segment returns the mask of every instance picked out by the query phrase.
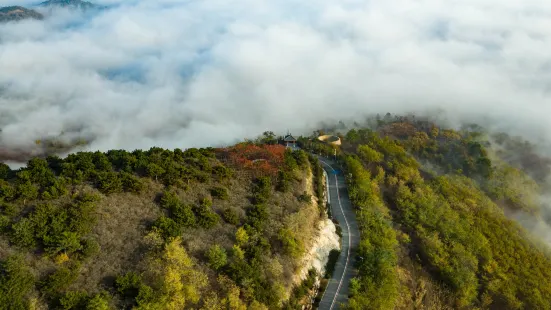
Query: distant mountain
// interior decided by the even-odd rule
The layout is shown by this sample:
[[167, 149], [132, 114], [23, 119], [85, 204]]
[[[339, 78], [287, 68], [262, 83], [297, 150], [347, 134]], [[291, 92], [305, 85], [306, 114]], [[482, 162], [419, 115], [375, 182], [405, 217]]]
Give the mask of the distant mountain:
[[60, 7], [72, 9], [79, 9], [84, 11], [89, 10], [95, 9], [99, 9], [103, 8], [103, 7], [93, 3], [87, 1], [77, 0], [48, 0], [50, 1], [46, 1], [39, 4], [40, 7], [46, 7], [51, 8]]
[[2, 22], [17, 21], [25, 19], [36, 19], [40, 20], [44, 18], [44, 16], [36, 11], [19, 6], [10, 6], [6, 7], [0, 7], [0, 23]]

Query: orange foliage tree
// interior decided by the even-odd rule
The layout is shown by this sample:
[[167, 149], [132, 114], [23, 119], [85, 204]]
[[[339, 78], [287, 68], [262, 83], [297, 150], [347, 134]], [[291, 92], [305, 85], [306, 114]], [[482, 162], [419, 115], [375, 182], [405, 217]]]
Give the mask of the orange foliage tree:
[[241, 143], [223, 150], [224, 155], [228, 160], [230, 164], [246, 169], [250, 172], [257, 176], [275, 176], [279, 168], [284, 163], [284, 157], [285, 147], [281, 145], [257, 145], [250, 143]]

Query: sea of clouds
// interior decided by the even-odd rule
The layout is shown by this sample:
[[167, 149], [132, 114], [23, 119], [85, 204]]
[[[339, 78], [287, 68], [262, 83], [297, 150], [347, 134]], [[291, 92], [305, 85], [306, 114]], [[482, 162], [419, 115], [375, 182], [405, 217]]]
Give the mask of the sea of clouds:
[[[0, 148], [7, 150], [30, 150], [37, 147], [36, 140], [58, 137], [65, 139], [86, 139], [89, 150], [130, 149], [152, 147], [181, 148], [229, 144], [268, 130], [279, 132], [309, 132], [320, 120], [362, 118], [365, 113], [404, 113], [440, 109], [450, 118], [470, 121], [490, 117], [502, 128], [539, 140], [547, 138], [551, 132], [551, 2], [530, 0], [316, 0], [149, 0], [135, 1], [99, 0], [94, 3], [108, 6], [108, 10], [84, 14], [57, 9], [41, 21], [30, 20], [0, 25]], [[33, 6], [34, 1], [0, 0], [0, 6], [16, 5]]]

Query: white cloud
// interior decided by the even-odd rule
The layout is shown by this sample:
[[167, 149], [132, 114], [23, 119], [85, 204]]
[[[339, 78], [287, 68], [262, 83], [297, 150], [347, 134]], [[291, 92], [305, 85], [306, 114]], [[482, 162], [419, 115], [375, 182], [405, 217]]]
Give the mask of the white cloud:
[[[353, 117], [369, 112], [396, 112], [439, 107], [461, 118], [493, 116], [509, 129], [546, 137], [551, 133], [551, 69], [551, 4], [544, 1], [496, 0], [445, 1], [441, 0], [345, 1], [245, 0], [97, 1], [117, 7], [95, 16], [82, 17], [60, 12], [45, 20], [0, 25], [0, 148], [32, 147], [35, 139], [58, 135], [61, 131], [93, 139], [91, 149], [205, 146], [231, 142], [267, 130], [299, 130], [329, 117]], [[10, 5], [10, 1], [0, 0], [0, 5]]]

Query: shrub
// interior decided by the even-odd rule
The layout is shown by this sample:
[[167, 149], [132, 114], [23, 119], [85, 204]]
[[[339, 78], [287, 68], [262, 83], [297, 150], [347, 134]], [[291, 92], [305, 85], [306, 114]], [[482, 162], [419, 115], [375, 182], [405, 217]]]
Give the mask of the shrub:
[[311, 203], [312, 201], [312, 196], [308, 194], [305, 192], [302, 193], [302, 194], [298, 196], [298, 201], [305, 203]]
[[222, 216], [223, 218], [227, 223], [235, 225], [238, 225], [240, 221], [239, 218], [238, 214], [232, 209], [231, 208], [227, 208], [223, 211]]
[[212, 197], [215, 198], [223, 200], [227, 200], [229, 197], [228, 191], [226, 188], [220, 187], [215, 187], [210, 190]]
[[232, 172], [230, 169], [220, 165], [218, 166], [213, 167], [212, 172], [218, 180], [221, 180], [226, 179], [232, 176]]
[[336, 264], [340, 255], [340, 250], [334, 249], [332, 250], [331, 250], [328, 257], [328, 261], [325, 268], [325, 273], [324, 277], [328, 279], [330, 279], [332, 276], [335, 269]]
[[54, 257], [54, 262], [59, 265], [61, 265], [66, 262], [70, 260], [69, 255], [65, 253], [60, 253]]

